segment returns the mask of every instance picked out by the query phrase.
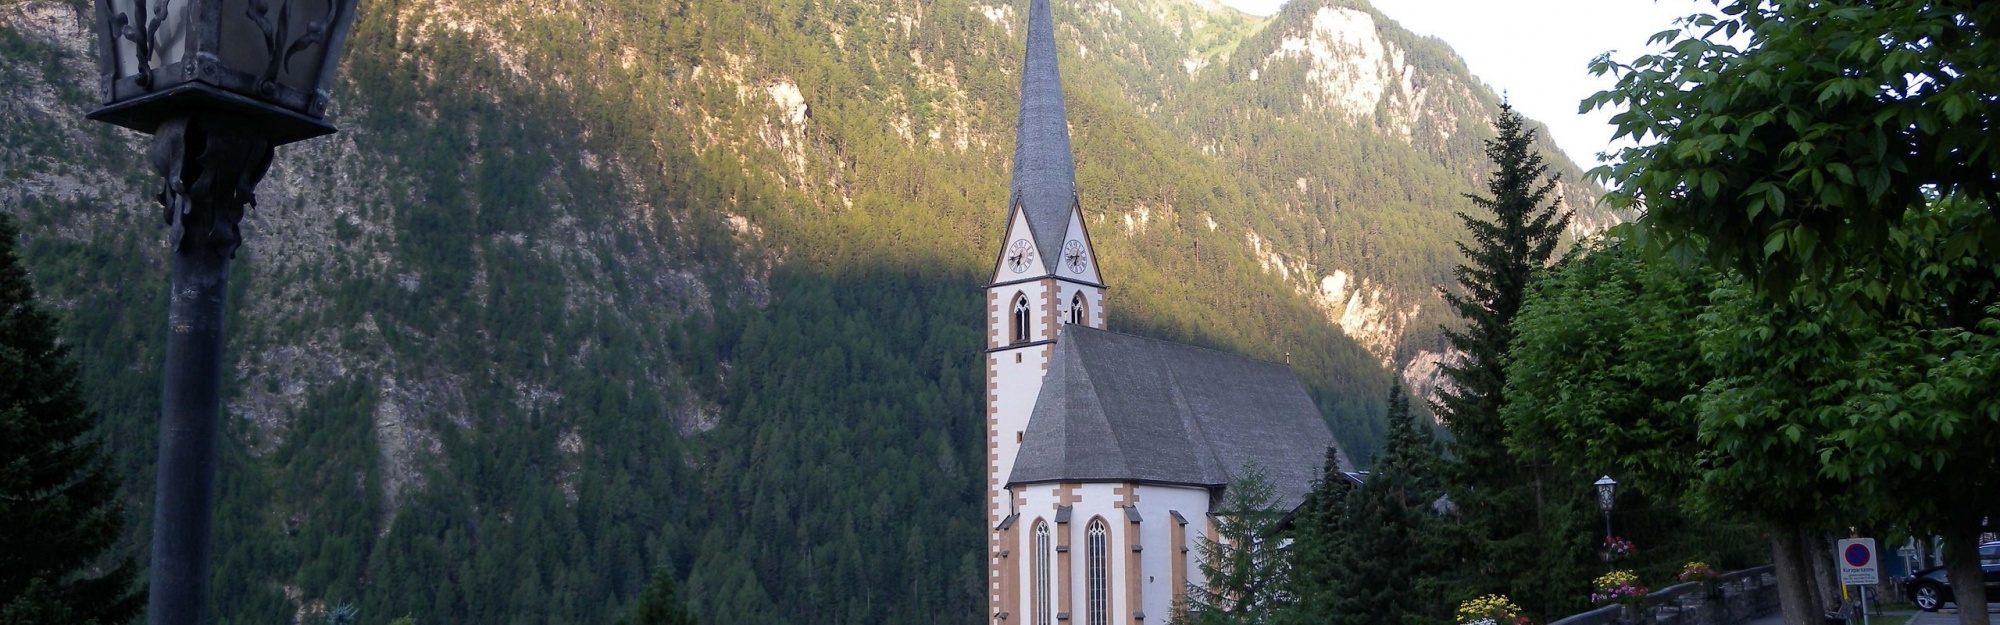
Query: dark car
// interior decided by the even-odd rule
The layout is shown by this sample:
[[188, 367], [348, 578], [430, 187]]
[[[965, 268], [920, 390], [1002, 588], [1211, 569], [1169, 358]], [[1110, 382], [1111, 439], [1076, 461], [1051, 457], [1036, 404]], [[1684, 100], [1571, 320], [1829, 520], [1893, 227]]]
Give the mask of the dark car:
[[[1921, 570], [1916, 573], [1908, 587], [1910, 600], [1923, 611], [1936, 611], [1946, 603], [1955, 602], [1945, 568], [1941, 566]], [[2000, 596], [2000, 574], [2000, 542], [1983, 543], [1979, 548], [1980, 561], [1989, 600]]]

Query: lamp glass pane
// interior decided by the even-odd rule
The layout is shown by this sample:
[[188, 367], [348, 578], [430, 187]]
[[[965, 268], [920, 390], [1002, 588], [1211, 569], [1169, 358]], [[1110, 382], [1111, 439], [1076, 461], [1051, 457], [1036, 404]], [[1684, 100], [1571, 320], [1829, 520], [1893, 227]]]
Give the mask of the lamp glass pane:
[[[180, 61], [185, 57], [191, 32], [189, 25], [191, 0], [149, 0], [142, 15], [136, 0], [110, 0], [111, 16], [114, 21], [119, 14], [126, 16], [133, 29], [143, 36], [150, 32], [155, 47], [149, 53], [148, 67], [154, 69]], [[125, 37], [123, 32], [117, 32], [114, 37], [117, 54], [114, 66], [114, 76], [118, 78], [132, 77], [138, 73], [139, 65], [137, 58], [140, 44]], [[157, 30], [151, 30], [154, 19], [161, 19]], [[105, 25], [107, 29], [116, 25]]]
[[333, 2], [325, 0], [224, 0], [222, 4], [223, 25], [219, 45], [219, 57], [226, 66], [300, 91], [309, 92], [315, 90], [327, 37], [331, 36]]

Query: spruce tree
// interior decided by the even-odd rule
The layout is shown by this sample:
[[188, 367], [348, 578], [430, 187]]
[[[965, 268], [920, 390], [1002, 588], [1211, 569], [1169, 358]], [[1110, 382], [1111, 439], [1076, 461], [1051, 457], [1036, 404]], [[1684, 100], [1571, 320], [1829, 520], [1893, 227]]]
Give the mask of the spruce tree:
[[42, 623], [122, 624], [138, 613], [143, 596], [133, 589], [133, 563], [127, 559], [104, 564], [104, 553], [114, 545], [123, 529], [124, 511], [117, 498], [118, 483], [93, 432], [98, 420], [83, 402], [78, 369], [56, 337], [56, 320], [36, 306], [32, 285], [13, 248], [17, 236], [9, 218], [0, 213], [0, 625], [24, 625]]
[[1199, 624], [1264, 624], [1285, 606], [1289, 563], [1286, 557], [1286, 541], [1277, 534], [1285, 514], [1276, 501], [1273, 487], [1257, 465], [1247, 466], [1242, 475], [1225, 489], [1223, 506], [1212, 512], [1216, 536], [1202, 536], [1197, 543], [1200, 565], [1206, 584], [1188, 583], [1185, 606], [1178, 606], [1169, 622]]
[[1454, 436], [1448, 477], [1466, 523], [1465, 546], [1476, 559], [1464, 592], [1506, 592], [1533, 612], [1549, 608], [1561, 584], [1520, 574], [1546, 550], [1536, 542], [1543, 515], [1540, 474], [1508, 453], [1507, 432], [1500, 411], [1504, 398], [1506, 353], [1513, 338], [1512, 323], [1522, 304], [1529, 282], [1551, 259], [1572, 216], [1556, 207], [1552, 197], [1558, 181], [1534, 146], [1535, 132], [1505, 103], [1495, 124], [1497, 136], [1486, 142], [1486, 155], [1497, 168], [1485, 186], [1490, 196], [1467, 195], [1482, 215], [1458, 214], [1472, 240], [1458, 246], [1466, 262], [1454, 271], [1462, 292], [1444, 294], [1448, 304], [1464, 322], [1463, 328], [1445, 328], [1445, 336], [1461, 359], [1443, 368], [1445, 380], [1432, 407]]
[[1384, 456], [1360, 487], [1349, 487], [1336, 472], [1332, 459], [1295, 521], [1291, 594], [1297, 599], [1280, 623], [1324, 623], [1336, 625], [1415, 625], [1441, 622], [1449, 617], [1442, 576], [1446, 571], [1441, 540], [1448, 532], [1433, 505], [1442, 494], [1433, 440], [1413, 422], [1407, 395], [1398, 384], [1390, 390], [1388, 419], [1389, 437]]
[[1294, 517], [1291, 533], [1295, 541], [1287, 554], [1290, 564], [1287, 592], [1294, 600], [1280, 615], [1276, 622], [1285, 625], [1327, 622], [1345, 588], [1341, 564], [1352, 557], [1354, 527], [1348, 514], [1348, 499], [1355, 492], [1352, 484], [1341, 474], [1337, 449], [1328, 447], [1321, 475], [1315, 481]]
[[638, 603], [628, 617], [621, 621], [621, 625], [696, 625], [696, 621], [679, 599], [675, 583], [670, 570], [662, 568], [643, 591]]

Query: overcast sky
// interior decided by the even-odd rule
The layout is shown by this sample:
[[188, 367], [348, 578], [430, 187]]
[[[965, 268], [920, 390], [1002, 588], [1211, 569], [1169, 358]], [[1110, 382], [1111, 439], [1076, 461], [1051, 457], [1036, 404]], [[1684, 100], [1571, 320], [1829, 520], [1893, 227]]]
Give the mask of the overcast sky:
[[[1578, 114], [1579, 101], [1614, 84], [1612, 80], [1590, 76], [1586, 64], [1597, 55], [1611, 50], [1615, 59], [1628, 60], [1651, 50], [1644, 44], [1652, 34], [1672, 27], [1674, 19], [1714, 6], [1702, 0], [1370, 0], [1378, 10], [1414, 33], [1438, 37], [1451, 46], [1466, 62], [1475, 75], [1497, 91], [1505, 91], [1519, 112], [1549, 125], [1555, 140], [1572, 159], [1588, 169], [1597, 162], [1596, 154], [1606, 150], [1612, 133], [1608, 111]], [[1221, 0], [1227, 4], [1256, 15], [1272, 15], [1285, 0]]]

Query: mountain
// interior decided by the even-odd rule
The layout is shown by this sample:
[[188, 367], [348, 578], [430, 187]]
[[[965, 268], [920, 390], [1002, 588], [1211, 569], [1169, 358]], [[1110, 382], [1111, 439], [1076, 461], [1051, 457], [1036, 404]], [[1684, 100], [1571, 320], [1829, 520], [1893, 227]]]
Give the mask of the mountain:
[[[624, 611], [656, 568], [671, 570], [696, 611], [712, 622], [974, 622], [982, 609], [979, 282], [994, 261], [1004, 211], [1025, 5], [960, 0], [574, 1], [365, 0], [329, 115], [340, 135], [284, 147], [247, 220], [232, 285], [213, 609], [220, 623], [304, 622], [334, 603], [355, 602], [365, 623], [412, 615], [421, 623], [606, 623]], [[1410, 34], [1357, 0], [1296, 0], [1277, 16], [1259, 19], [1197, 0], [1103, 0], [1055, 4], [1080, 188], [1108, 280], [1111, 328], [1292, 363], [1346, 445], [1364, 464], [1380, 443], [1382, 398], [1394, 375], [1420, 379], [1436, 361], [1459, 212], [1487, 168], [1478, 150], [1499, 102], [1442, 43]], [[144, 138], [81, 118], [94, 103], [86, 3], [79, 0], [0, 0], [0, 209], [20, 218], [26, 259], [80, 357], [135, 519], [126, 548], [143, 556], [158, 408], [166, 267]], [[1579, 233], [1619, 218], [1583, 202], [1597, 191], [1546, 143], [1580, 211]]]

